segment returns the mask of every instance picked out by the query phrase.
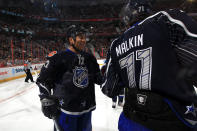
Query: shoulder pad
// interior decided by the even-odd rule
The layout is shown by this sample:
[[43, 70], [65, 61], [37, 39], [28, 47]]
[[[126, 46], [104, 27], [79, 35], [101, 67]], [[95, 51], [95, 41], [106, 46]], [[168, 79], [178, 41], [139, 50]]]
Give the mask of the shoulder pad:
[[47, 57], [51, 57], [55, 55], [56, 53], [57, 55], [57, 51], [53, 51], [47, 55], [49, 56]]

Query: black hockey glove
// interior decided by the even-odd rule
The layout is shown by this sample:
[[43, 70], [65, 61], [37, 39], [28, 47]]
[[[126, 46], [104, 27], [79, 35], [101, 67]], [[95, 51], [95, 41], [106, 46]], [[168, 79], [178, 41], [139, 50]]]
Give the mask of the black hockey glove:
[[52, 119], [54, 117], [58, 116], [60, 112], [58, 105], [58, 101], [53, 99], [47, 98], [43, 98], [41, 101], [42, 107], [42, 111], [44, 115], [50, 119]]

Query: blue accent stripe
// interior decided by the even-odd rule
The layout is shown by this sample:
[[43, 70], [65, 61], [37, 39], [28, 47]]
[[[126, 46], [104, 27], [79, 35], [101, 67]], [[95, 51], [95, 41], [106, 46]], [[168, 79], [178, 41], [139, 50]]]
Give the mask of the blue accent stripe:
[[77, 54], [75, 53], [69, 49], [66, 49], [66, 52], [69, 52], [73, 54]]
[[168, 99], [164, 98], [164, 100], [170, 107], [174, 113], [175, 113], [179, 120], [180, 120], [186, 125], [191, 128], [193, 128], [193, 126], [191, 126], [188, 122], [184, 120], [174, 108], [172, 104]]
[[146, 127], [145, 127], [142, 125], [133, 121], [134, 120], [131, 120], [125, 117], [124, 113], [122, 112], [120, 115], [119, 119], [118, 126], [119, 131], [153, 131], [151, 130]]

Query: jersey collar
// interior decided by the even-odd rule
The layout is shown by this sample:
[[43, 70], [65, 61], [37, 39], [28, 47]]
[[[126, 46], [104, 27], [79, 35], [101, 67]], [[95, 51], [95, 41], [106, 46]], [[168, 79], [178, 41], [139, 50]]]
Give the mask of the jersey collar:
[[66, 52], [69, 52], [73, 54], [77, 54], [75, 53], [69, 49], [66, 49]]

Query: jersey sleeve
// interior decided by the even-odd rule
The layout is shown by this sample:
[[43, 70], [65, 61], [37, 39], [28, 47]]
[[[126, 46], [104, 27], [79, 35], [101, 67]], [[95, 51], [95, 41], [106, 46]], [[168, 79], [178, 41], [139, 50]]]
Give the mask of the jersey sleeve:
[[38, 86], [40, 91], [40, 95], [39, 95], [41, 99], [44, 97], [51, 95], [51, 90], [54, 86], [54, 82], [56, 81], [56, 75], [58, 72], [58, 68], [60, 68], [61, 62], [60, 58], [58, 54], [55, 55], [50, 57], [50, 60], [48, 57], [48, 59], [41, 69], [41, 71], [38, 78], [37, 77], [36, 83]]
[[179, 61], [182, 66], [190, 66], [195, 63], [196, 63], [197, 59], [197, 22], [195, 21], [183, 11], [176, 9], [172, 9], [174, 10], [169, 10], [165, 12], [161, 12], [167, 17], [167, 21], [166, 22], [169, 29], [170, 39], [171, 44], [173, 45]]
[[92, 54], [91, 57], [91, 61], [93, 62], [94, 72], [94, 76], [93, 74], [94, 80], [94, 82], [99, 85], [103, 84], [102, 83], [102, 78], [103, 80], [102, 76], [101, 71], [99, 67], [99, 65], [96, 59]]
[[196, 85], [197, 77], [197, 31], [197, 22], [194, 20], [183, 11], [176, 9], [170, 9], [172, 10], [164, 11], [159, 12], [164, 16], [160, 18], [166, 23], [169, 33], [168, 31], [169, 36], [169, 40], [171, 44], [174, 48], [177, 58], [178, 62], [183, 69], [182, 69], [184, 73], [180, 73], [180, 76], [184, 77], [189, 80]]
[[[106, 64], [106, 70], [104, 74], [104, 80], [102, 86], [101, 84], [101, 89], [103, 93], [109, 97], [113, 98], [115, 96], [119, 95], [122, 88], [122, 86], [119, 86], [120, 79], [118, 74], [115, 69], [115, 67], [112, 61], [111, 52], [110, 48], [107, 55]], [[117, 39], [113, 41], [111, 46], [113, 46], [113, 43], [118, 41], [117, 40]]]

